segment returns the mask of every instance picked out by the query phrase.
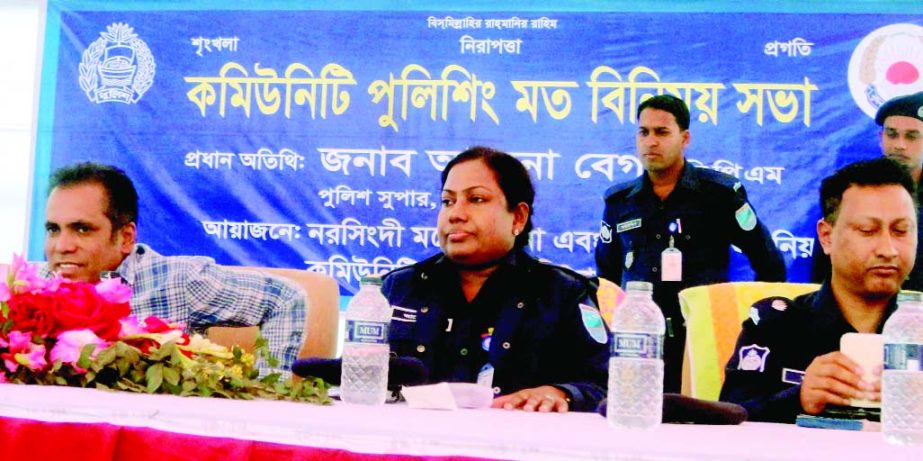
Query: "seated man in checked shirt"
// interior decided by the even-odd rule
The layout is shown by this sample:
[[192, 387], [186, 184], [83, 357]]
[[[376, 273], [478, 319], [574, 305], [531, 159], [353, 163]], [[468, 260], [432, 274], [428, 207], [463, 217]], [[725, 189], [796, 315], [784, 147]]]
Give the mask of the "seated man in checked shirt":
[[[281, 370], [288, 371], [301, 345], [306, 314], [304, 295], [283, 281], [264, 275], [234, 271], [216, 264], [211, 258], [191, 256], [162, 256], [144, 244], [136, 243], [136, 225], [138, 210], [138, 198], [133, 183], [122, 170], [111, 166], [92, 163], [81, 163], [56, 170], [52, 176], [46, 208], [46, 228], [45, 251], [48, 263], [47, 270], [68, 279], [96, 282], [103, 271], [116, 271], [133, 289], [131, 303], [132, 313], [140, 319], [151, 315], [170, 321], [185, 322], [189, 331], [200, 332], [211, 326], [259, 326], [272, 354], [279, 359]], [[270, 370], [262, 363], [259, 370], [264, 374]]]

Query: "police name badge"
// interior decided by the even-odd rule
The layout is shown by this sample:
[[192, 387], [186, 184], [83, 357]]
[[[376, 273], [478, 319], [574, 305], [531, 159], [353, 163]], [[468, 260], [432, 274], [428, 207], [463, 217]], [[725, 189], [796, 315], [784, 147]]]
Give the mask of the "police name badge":
[[637, 218], [617, 224], [617, 232], [620, 233], [630, 230], [636, 229], [642, 227], [642, 222], [641, 218]]
[[491, 364], [488, 363], [482, 367], [478, 374], [477, 379], [477, 384], [482, 386], [489, 387], [493, 387], [494, 369]]
[[670, 238], [670, 246], [663, 251], [661, 255], [661, 281], [682, 281], [682, 255], [681, 251], [673, 246], [674, 242], [672, 235]]
[[754, 344], [740, 348], [738, 359], [738, 369], [746, 371], [754, 371], [763, 372], [766, 364], [766, 360], [770, 352], [769, 348], [760, 346], [755, 344]]
[[749, 203], [744, 203], [735, 213], [735, 219], [742, 230], [747, 231], [751, 231], [756, 227], [757, 221], [756, 215]]

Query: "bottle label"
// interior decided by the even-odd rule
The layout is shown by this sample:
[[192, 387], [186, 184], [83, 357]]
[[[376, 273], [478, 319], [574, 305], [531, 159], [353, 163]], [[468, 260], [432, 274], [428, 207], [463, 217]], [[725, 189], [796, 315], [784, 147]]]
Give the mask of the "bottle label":
[[659, 334], [640, 333], [630, 332], [613, 332], [611, 346], [611, 357], [630, 358], [657, 359], [662, 359], [663, 355], [663, 335]]
[[884, 345], [884, 351], [883, 370], [923, 371], [923, 345], [919, 344], [899, 343], [889, 343]]
[[388, 339], [389, 323], [368, 321], [348, 320], [346, 323], [346, 342], [370, 344], [388, 344]]

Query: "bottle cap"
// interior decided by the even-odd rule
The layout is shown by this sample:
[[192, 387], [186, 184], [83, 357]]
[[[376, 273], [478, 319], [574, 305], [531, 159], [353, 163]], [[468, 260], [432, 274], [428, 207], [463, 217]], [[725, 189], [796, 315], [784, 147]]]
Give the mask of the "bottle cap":
[[366, 275], [361, 277], [360, 281], [360, 285], [369, 285], [382, 286], [382, 279], [380, 275], [376, 274]]
[[641, 281], [628, 281], [626, 285], [626, 291], [645, 292], [653, 292], [653, 284], [649, 282]]
[[923, 293], [916, 291], [900, 291], [897, 296], [897, 303], [910, 302], [923, 303]]

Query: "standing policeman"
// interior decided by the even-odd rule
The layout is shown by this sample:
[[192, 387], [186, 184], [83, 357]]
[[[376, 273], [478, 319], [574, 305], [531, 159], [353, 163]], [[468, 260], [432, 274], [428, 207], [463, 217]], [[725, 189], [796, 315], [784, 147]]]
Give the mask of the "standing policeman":
[[682, 100], [671, 95], [659, 95], [646, 100], [637, 109], [638, 124], [637, 149], [645, 173], [637, 179], [613, 186], [605, 192], [605, 206], [596, 253], [598, 276], [623, 284], [632, 280], [646, 281], [654, 283], [654, 298], [667, 320], [667, 336], [664, 347], [664, 391], [675, 392], [680, 391], [685, 329], [680, 316], [678, 292], [687, 287], [727, 281], [731, 244], [739, 247], [748, 257], [759, 281], [784, 281], [786, 276], [784, 261], [765, 227], [758, 219], [740, 182], [730, 175], [688, 165], [683, 153], [690, 140], [688, 108]]

